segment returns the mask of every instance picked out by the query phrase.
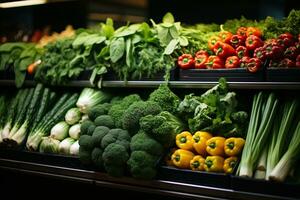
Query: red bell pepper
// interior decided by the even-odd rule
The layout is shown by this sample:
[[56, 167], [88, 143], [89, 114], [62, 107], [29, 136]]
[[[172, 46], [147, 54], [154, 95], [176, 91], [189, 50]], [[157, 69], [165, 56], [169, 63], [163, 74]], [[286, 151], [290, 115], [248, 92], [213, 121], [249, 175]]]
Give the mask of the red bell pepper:
[[287, 67], [288, 68], [295, 67], [295, 62], [288, 58], [284, 58], [286, 59], [281, 60], [279, 64], [279, 67]]
[[260, 59], [256, 58], [251, 58], [247, 64], [247, 70], [252, 73], [253, 73], [257, 72], [260, 68], [262, 63], [261, 63]]
[[296, 47], [297, 46], [291, 46], [287, 48], [284, 53], [284, 57], [292, 59], [296, 59], [296, 58], [299, 53]]
[[300, 55], [298, 55], [296, 59], [296, 67], [299, 67], [300, 69]]
[[208, 42], [208, 46], [210, 50], [213, 50], [215, 46], [215, 45], [217, 42], [223, 40], [218, 36], [213, 36], [209, 38]]
[[236, 53], [234, 48], [230, 45], [226, 43], [218, 41], [216, 44], [214, 49], [213, 50], [216, 55], [219, 56], [224, 59], [228, 57], [228, 56], [235, 55]]
[[285, 47], [287, 47], [291, 46], [295, 43], [294, 36], [291, 34], [289, 33], [285, 33], [278, 36], [278, 38], [280, 41], [281, 39]]
[[245, 43], [245, 37], [238, 35], [233, 35], [230, 40], [230, 43], [232, 47], [237, 48], [239, 46], [243, 46]]
[[195, 68], [198, 69], [205, 69], [206, 67], [205, 63], [207, 62], [208, 56], [207, 51], [205, 55], [204, 51], [201, 55], [200, 52], [198, 55], [196, 54], [194, 61]]
[[248, 63], [249, 63], [249, 61], [251, 58], [247, 56], [245, 56], [241, 58], [240, 61], [240, 67], [242, 68], [246, 68]]
[[225, 68], [236, 68], [240, 67], [240, 61], [238, 57], [236, 56], [231, 56], [227, 58], [225, 64]]
[[249, 52], [247, 48], [244, 46], [238, 46], [236, 49], [236, 53], [237, 55], [240, 59], [245, 56], [249, 56]]
[[279, 64], [279, 61], [271, 60], [270, 61], [268, 67], [277, 68]]
[[224, 68], [224, 60], [221, 58], [217, 56], [209, 56], [206, 63], [205, 64], [208, 69], [219, 69]]
[[239, 27], [237, 30], [237, 35], [239, 35], [243, 37], [245, 40], [247, 36], [247, 28], [245, 27]]
[[199, 55], [204, 55], [208, 57], [209, 55], [207, 51], [203, 50], [200, 50], [195, 53], [195, 57]]
[[246, 34], [248, 38], [250, 35], [254, 35], [260, 38], [261, 38], [262, 34], [261, 30], [255, 27], [248, 27], [247, 30]]
[[267, 58], [274, 59], [274, 60], [278, 60], [282, 58], [284, 53], [284, 48], [283, 48], [279, 45], [277, 44], [279, 43], [271, 43], [269, 44], [268, 44], [264, 46], [266, 53]]
[[246, 46], [248, 50], [253, 50], [259, 47], [263, 46], [263, 41], [258, 37], [254, 35], [251, 35], [247, 37], [246, 42]]
[[254, 52], [253, 56], [256, 58], [260, 59], [261, 61], [265, 61], [267, 57], [266, 52], [265, 46], [257, 48], [254, 50]]
[[224, 42], [230, 44], [230, 40], [233, 34], [231, 32], [227, 31], [221, 31], [219, 34], [220, 39], [221, 37], [222, 42]]
[[194, 64], [194, 59], [192, 55], [190, 54], [181, 54], [183, 55], [179, 56], [177, 62], [178, 64], [181, 69], [186, 69], [193, 68]]

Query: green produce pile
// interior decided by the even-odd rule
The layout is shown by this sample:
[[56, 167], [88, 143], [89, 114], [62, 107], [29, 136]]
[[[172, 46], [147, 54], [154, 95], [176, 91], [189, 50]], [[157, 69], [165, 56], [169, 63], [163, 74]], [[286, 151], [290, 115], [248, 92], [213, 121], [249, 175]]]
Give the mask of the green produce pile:
[[[165, 80], [169, 80], [170, 71], [176, 67], [175, 62], [180, 55], [185, 54], [193, 54], [200, 50], [205, 50], [212, 54], [207, 44], [212, 36], [216, 36], [222, 31], [228, 31], [235, 34], [239, 27], [257, 27], [263, 32], [262, 39], [276, 39], [280, 34], [287, 33], [297, 36], [300, 32], [300, 10], [292, 10], [287, 17], [280, 20], [277, 20], [271, 17], [259, 21], [251, 20], [244, 18], [227, 20], [224, 24], [196, 24], [193, 26], [185, 26], [175, 20], [171, 13], [167, 13], [163, 18], [161, 23], [156, 23], [151, 20], [151, 25], [145, 22], [123, 26], [116, 29], [111, 19], [107, 19], [106, 23], [102, 23], [98, 26], [92, 29], [77, 29], [75, 35], [59, 39], [41, 48], [37, 48], [34, 44], [16, 43], [8, 43], [0, 45], [0, 71], [7, 70], [14, 71], [17, 88], [23, 85], [26, 73], [31, 75], [34, 73], [35, 80], [48, 84], [55, 85], [61, 85], [66, 84], [71, 80], [75, 80], [86, 71], [90, 72], [90, 82], [101, 87], [102, 78], [105, 73], [112, 72], [122, 80], [138, 79], [153, 77], [159, 73], [165, 74]], [[35, 63], [36, 68], [30, 64]]]

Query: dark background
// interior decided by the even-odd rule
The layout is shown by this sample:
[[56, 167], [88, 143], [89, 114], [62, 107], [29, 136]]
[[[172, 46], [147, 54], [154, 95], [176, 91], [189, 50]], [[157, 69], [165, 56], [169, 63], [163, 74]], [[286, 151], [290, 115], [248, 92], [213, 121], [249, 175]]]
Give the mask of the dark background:
[[[116, 26], [123, 25], [129, 21], [133, 23], [146, 21], [150, 18], [157, 22], [161, 21], [163, 15], [167, 12], [171, 12], [175, 17], [176, 21], [180, 21], [186, 24], [203, 23], [223, 23], [226, 19], [239, 18], [243, 16], [250, 19], [262, 19], [269, 15], [279, 19], [287, 15], [291, 9], [300, 9], [300, 3], [296, 0], [210, 0], [206, 1], [200, 0], [51, 0], [49, 4], [12, 8], [2, 8], [0, 3], [0, 35], [12, 35], [11, 40], [18, 40], [17, 36], [26, 33], [30, 34], [35, 30], [44, 28], [48, 26], [53, 31], [62, 31], [70, 23], [74, 28], [85, 27], [90, 27], [104, 21], [107, 17], [111, 17], [114, 21]], [[0, 1], [2, 3], [7, 1]]]

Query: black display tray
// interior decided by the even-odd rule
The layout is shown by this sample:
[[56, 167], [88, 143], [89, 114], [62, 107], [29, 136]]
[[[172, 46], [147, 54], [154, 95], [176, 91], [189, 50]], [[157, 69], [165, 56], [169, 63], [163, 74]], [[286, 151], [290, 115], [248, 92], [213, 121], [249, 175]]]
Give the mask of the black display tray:
[[179, 74], [179, 80], [182, 81], [218, 81], [220, 77], [225, 77], [227, 81], [236, 82], [259, 82], [264, 81], [264, 70], [261, 70], [255, 73], [252, 73], [248, 72], [246, 68], [237, 68], [235, 69], [189, 69], [183, 70], [185, 69], [180, 69]]
[[158, 174], [159, 178], [163, 180], [176, 181], [186, 183], [201, 185], [217, 187], [222, 188], [228, 188], [228, 190], [231, 186], [230, 181], [230, 175], [229, 175], [222, 173], [207, 172], [201, 171], [194, 171], [187, 169], [179, 169], [174, 167], [166, 166], [161, 166], [159, 169]]
[[300, 198], [300, 184], [286, 183], [280, 183], [269, 181], [250, 178], [241, 177], [235, 176], [231, 176], [231, 187], [233, 190], [258, 193], [283, 196], [295, 197]]
[[0, 149], [0, 158], [8, 159], [12, 159], [27, 162], [32, 162], [42, 164], [58, 166], [65, 167], [75, 168], [80, 169], [84, 168], [81, 163], [78, 157], [76, 156], [70, 156], [58, 154], [52, 154], [36, 152], [21, 150]]
[[300, 80], [300, 68], [268, 68], [266, 71], [266, 81], [271, 82], [299, 82]]

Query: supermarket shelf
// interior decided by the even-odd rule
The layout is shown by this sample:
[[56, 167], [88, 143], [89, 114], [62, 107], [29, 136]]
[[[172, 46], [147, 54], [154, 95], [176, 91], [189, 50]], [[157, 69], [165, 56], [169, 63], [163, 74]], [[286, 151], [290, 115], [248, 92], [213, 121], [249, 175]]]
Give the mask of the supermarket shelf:
[[[235, 89], [249, 89], [253, 90], [260, 89], [264, 89], [287, 90], [300, 90], [300, 82], [228, 82], [230, 88]], [[128, 88], [154, 88], [159, 86], [161, 84], [166, 82], [162, 81], [126, 81], [128, 82], [122, 81], [102, 81], [102, 87], [113, 88], [121, 87]], [[219, 82], [209, 82], [187, 81], [169, 81], [170, 87], [177, 88], [192, 88], [207, 89], [214, 86]], [[68, 84], [61, 87], [96, 87], [87, 80], [77, 80], [75, 81], [72, 81]], [[14, 80], [0, 80], [0, 85], [7, 86], [14, 86], [15, 84]], [[36, 85], [35, 81], [31, 80], [26, 80], [24, 85], [29, 86]]]
[[255, 199], [270, 200], [268, 199], [294, 200], [294, 198], [279, 196], [261, 194], [236, 191], [229, 189], [191, 184], [162, 180], [142, 181], [127, 177], [119, 178], [111, 177], [104, 173], [87, 170], [43, 164], [4, 158], [0, 158], [0, 169], [14, 171], [21, 173], [34, 174], [40, 176], [44, 176], [67, 180], [92, 184], [101, 187], [113, 188], [127, 190], [163, 195], [197, 199], [209, 199], [213, 200], [222, 199], [247, 199], [245, 200]]

